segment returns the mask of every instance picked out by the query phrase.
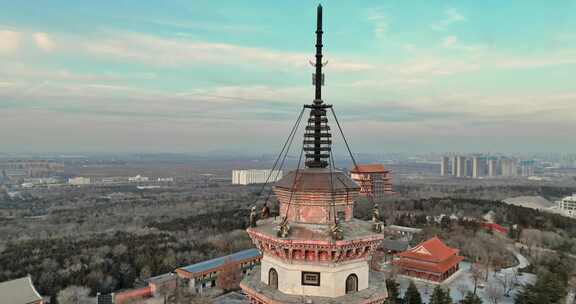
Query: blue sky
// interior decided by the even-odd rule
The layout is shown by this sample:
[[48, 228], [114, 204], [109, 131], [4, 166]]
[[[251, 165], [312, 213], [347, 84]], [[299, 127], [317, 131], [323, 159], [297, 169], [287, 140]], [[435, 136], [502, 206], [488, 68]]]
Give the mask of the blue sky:
[[[314, 57], [315, 2], [305, 1], [54, 1], [4, 1], [0, 14], [0, 140], [5, 151], [129, 151], [200, 152], [214, 150], [275, 151], [304, 103], [309, 103], [313, 97], [308, 60]], [[325, 54], [327, 58], [325, 100], [334, 105], [356, 150], [364, 152], [415, 151], [576, 151], [573, 139], [576, 122], [576, 91], [573, 78], [576, 71], [576, 1], [353, 1], [323, 1], [325, 16]]]

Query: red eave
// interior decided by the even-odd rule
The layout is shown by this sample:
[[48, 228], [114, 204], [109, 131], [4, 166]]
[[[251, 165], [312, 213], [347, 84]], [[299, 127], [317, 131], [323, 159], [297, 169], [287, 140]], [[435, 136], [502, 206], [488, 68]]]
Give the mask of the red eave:
[[401, 258], [393, 262], [393, 264], [397, 265], [404, 268], [409, 268], [432, 272], [437, 273], [443, 273], [447, 271], [463, 260], [465, 258], [455, 255], [439, 263], [420, 262], [418, 261], [412, 260], [405, 258]]
[[359, 165], [354, 167], [351, 171], [353, 173], [384, 173], [388, 172], [382, 164], [366, 164], [362, 165]]
[[458, 255], [459, 250], [446, 246], [439, 238], [434, 237], [408, 250], [397, 254], [397, 256], [426, 261], [440, 263], [454, 255]]

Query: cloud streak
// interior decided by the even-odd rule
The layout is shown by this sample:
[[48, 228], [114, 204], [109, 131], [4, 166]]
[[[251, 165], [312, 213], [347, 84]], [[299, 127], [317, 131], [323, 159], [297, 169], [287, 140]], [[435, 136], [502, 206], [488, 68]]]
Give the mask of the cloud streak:
[[[303, 53], [285, 52], [263, 48], [249, 47], [226, 43], [220, 43], [192, 40], [163, 38], [150, 35], [131, 33], [116, 33], [109, 37], [84, 43], [83, 51], [93, 55], [139, 62], [161, 66], [176, 67], [183, 64], [210, 63], [221, 65], [236, 65], [240, 64], [261, 65], [283, 69], [303, 68], [308, 65], [307, 60], [312, 55]], [[372, 69], [371, 64], [346, 59], [333, 56], [330, 60], [330, 68], [336, 71], [360, 71]]]
[[444, 19], [432, 24], [431, 28], [436, 31], [444, 31], [454, 24], [459, 23], [466, 22], [467, 18], [463, 15], [455, 8], [449, 8], [444, 11]]
[[389, 29], [390, 23], [390, 19], [384, 12], [383, 8], [373, 8], [368, 11], [368, 20], [373, 26], [373, 32], [376, 38], [381, 39], [385, 37], [385, 35]]
[[52, 52], [56, 48], [56, 44], [53, 40], [48, 34], [40, 32], [33, 34], [33, 38], [37, 45], [40, 49], [46, 52]]
[[14, 31], [8, 30], [0, 30], [0, 54], [10, 54], [14, 53], [18, 50], [20, 43], [21, 36], [20, 33]]

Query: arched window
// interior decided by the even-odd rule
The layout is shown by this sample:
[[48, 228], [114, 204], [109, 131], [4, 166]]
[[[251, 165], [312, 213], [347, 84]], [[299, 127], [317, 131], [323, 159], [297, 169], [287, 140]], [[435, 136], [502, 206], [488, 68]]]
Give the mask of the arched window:
[[346, 282], [346, 294], [352, 293], [358, 291], [358, 279], [357, 275], [353, 274], [351, 274], [347, 277]]
[[276, 289], [278, 289], [278, 275], [277, 271], [273, 268], [270, 268], [268, 276], [268, 284], [271, 288]]

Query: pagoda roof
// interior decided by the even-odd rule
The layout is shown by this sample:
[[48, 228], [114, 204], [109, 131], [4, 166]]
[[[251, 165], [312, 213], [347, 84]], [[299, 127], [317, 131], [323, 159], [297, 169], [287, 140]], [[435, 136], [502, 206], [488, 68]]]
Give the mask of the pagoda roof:
[[361, 164], [356, 166], [350, 171], [353, 173], [384, 173], [389, 171], [381, 164]]
[[398, 256], [403, 257], [414, 259], [439, 263], [445, 261], [453, 256], [458, 255], [459, 251], [460, 250], [449, 247], [437, 237], [435, 236], [406, 251], [397, 254]]
[[0, 283], [0, 303], [5, 304], [22, 304], [39, 303], [43, 299], [36, 290], [34, 286], [30, 276], [17, 279]]
[[342, 172], [340, 171], [323, 168], [304, 168], [306, 169], [293, 170], [286, 175], [273, 186], [290, 190], [294, 189], [295, 192], [308, 191], [333, 192], [331, 191], [359, 191], [359, 185]]

